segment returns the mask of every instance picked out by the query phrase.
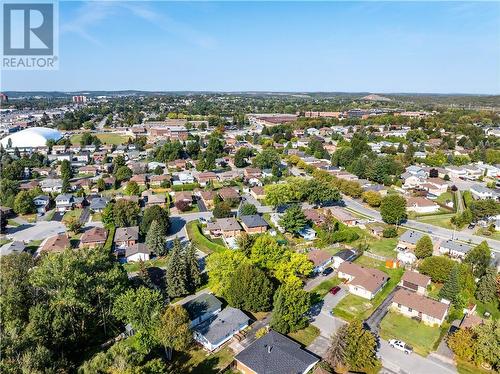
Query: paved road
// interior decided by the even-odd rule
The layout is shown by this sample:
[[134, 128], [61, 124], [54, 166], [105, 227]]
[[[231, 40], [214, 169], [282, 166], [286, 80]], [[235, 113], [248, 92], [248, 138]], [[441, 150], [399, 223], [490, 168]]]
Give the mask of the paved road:
[[66, 232], [66, 228], [65, 225], [59, 222], [51, 221], [39, 221], [33, 224], [21, 225], [14, 228], [9, 228], [7, 232], [7, 237], [13, 240], [20, 241], [27, 243], [34, 240], [42, 240], [55, 235]]
[[453, 374], [458, 372], [453, 365], [442, 362], [429, 356], [426, 358], [414, 353], [407, 355], [400, 351], [389, 346], [388, 342], [381, 339], [379, 353], [382, 359], [382, 363], [384, 367], [395, 373], [406, 374]]
[[[404, 227], [428, 233], [435, 237], [446, 240], [450, 239], [453, 237], [457, 240], [478, 244], [486, 240], [493, 251], [500, 252], [500, 241], [473, 235], [467, 232], [455, 232], [451, 230], [436, 226], [411, 220], [408, 220], [405, 224], [401, 225]], [[383, 221], [379, 212], [366, 206], [359, 202], [344, 196], [343, 199], [347, 207], [360, 213], [366, 216], [368, 216], [378, 221]]]

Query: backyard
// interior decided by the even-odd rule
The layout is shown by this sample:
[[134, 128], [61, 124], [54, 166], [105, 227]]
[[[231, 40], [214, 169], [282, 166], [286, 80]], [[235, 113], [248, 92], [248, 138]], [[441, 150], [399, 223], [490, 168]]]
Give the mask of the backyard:
[[389, 312], [382, 321], [380, 327], [380, 334], [382, 338], [386, 340], [393, 339], [398, 339], [403, 341], [412, 346], [415, 352], [421, 355], [426, 356], [433, 350], [440, 337], [441, 329], [436, 327], [426, 325], [423, 323], [393, 312]]
[[233, 358], [233, 351], [227, 346], [214, 353], [209, 353], [198, 347], [193, 348], [187, 352], [183, 353], [177, 353], [174, 357], [174, 363], [175, 370], [171, 372], [178, 372], [196, 374], [207, 374], [218, 373], [232, 362]]
[[[151, 267], [157, 267], [162, 268], [166, 266], [168, 261], [168, 256], [163, 256], [165, 257], [159, 257], [151, 260], [145, 261], [144, 260], [144, 265], [146, 268]], [[128, 273], [135, 272], [139, 271], [141, 266], [139, 262], [132, 262], [130, 263], [125, 263], [123, 266], [124, 268]]]
[[399, 282], [405, 270], [401, 268], [395, 269], [387, 269], [384, 262], [365, 256], [360, 256], [355, 262], [362, 266], [374, 268], [382, 271], [389, 275], [390, 278], [382, 290], [378, 292], [372, 300], [369, 300], [353, 294], [349, 294], [341, 300], [333, 310], [334, 314], [339, 317], [348, 321], [351, 321], [357, 319], [365, 319], [370, 316], [372, 312], [376, 309], [396, 286]]
[[186, 228], [188, 237], [195, 247], [204, 253], [208, 254], [226, 249], [226, 247], [218, 243], [212, 241], [203, 235], [200, 225], [197, 221], [192, 221], [186, 224]]
[[318, 328], [312, 325], [310, 325], [305, 328], [292, 333], [289, 333], [288, 336], [294, 340], [298, 342], [304, 346], [307, 346], [311, 344], [320, 334], [320, 332]]

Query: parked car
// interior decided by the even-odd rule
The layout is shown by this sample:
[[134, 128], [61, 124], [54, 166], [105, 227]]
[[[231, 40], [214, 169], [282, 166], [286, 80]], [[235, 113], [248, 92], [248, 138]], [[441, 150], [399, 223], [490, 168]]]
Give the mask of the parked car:
[[393, 339], [392, 338], [389, 342], [390, 346], [394, 348], [402, 351], [406, 354], [408, 354], [412, 353], [413, 349], [413, 348], [405, 343], [405, 342]]
[[330, 274], [334, 271], [332, 267], [328, 267], [326, 268], [322, 271], [322, 275], [325, 276], [326, 276]]
[[476, 224], [472, 223], [468, 225], [468, 229], [472, 229], [476, 226], [474, 225]]
[[336, 287], [333, 287], [330, 291], [331, 294], [335, 295], [342, 289], [338, 286], [334, 286]]

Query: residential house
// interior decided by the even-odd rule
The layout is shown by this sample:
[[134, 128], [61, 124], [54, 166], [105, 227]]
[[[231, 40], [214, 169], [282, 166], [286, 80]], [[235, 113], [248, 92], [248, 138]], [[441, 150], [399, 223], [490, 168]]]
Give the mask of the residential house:
[[175, 192], [175, 202], [177, 202], [182, 201], [187, 203], [192, 204], [193, 200], [193, 196], [192, 192], [188, 191], [177, 191], [179, 192]]
[[448, 255], [453, 258], [464, 259], [466, 255], [472, 248], [471, 246], [461, 243], [449, 239], [440, 243], [439, 249], [439, 253]]
[[467, 174], [467, 172], [463, 167], [459, 167], [450, 165], [451, 166], [446, 166], [445, 169], [448, 173], [450, 177], [455, 178], [465, 178]]
[[50, 197], [46, 195], [38, 195], [33, 199], [36, 209], [38, 213], [44, 213], [49, 209], [50, 203]]
[[115, 234], [113, 241], [116, 248], [120, 249], [124, 249], [130, 247], [138, 242], [139, 238], [139, 229], [138, 225], [133, 227], [121, 227], [116, 229]]
[[349, 212], [343, 208], [339, 207], [334, 207], [330, 209], [330, 210], [334, 218], [348, 226], [355, 226], [358, 222], [358, 218], [353, 215]]
[[414, 175], [407, 172], [406, 172], [402, 174], [401, 173], [401, 178], [403, 181], [403, 189], [409, 189], [420, 188], [422, 184], [423, 184], [425, 179], [417, 175]]
[[429, 276], [421, 274], [417, 272], [413, 271], [406, 271], [403, 275], [400, 282], [400, 286], [406, 288], [419, 294], [426, 295], [427, 293], [427, 288], [431, 283], [431, 279]]
[[354, 261], [357, 257], [358, 256], [357, 252], [351, 249], [345, 249], [336, 253], [332, 258], [333, 264], [334, 269], [338, 269], [342, 263], [346, 262], [350, 262]]
[[214, 201], [215, 197], [216, 199], [217, 193], [213, 191], [200, 191], [199, 193], [201, 200], [207, 209], [212, 210], [215, 204]]
[[448, 182], [445, 181], [439, 178], [428, 178], [422, 186], [422, 188], [423, 188], [433, 195], [438, 196], [446, 192], [447, 192], [448, 186]]
[[309, 227], [305, 227], [298, 231], [298, 233], [299, 235], [306, 240], [311, 241], [315, 239], [316, 235], [316, 231], [313, 229]]
[[267, 231], [268, 223], [260, 215], [256, 214], [253, 215], [240, 216], [241, 224], [244, 230], [249, 234], [263, 233]]
[[69, 194], [60, 194], [56, 197], [55, 201], [56, 205], [56, 211], [59, 212], [65, 212], [73, 209], [74, 205], [74, 200], [73, 195]]
[[470, 190], [471, 193], [473, 198], [478, 200], [495, 199], [497, 198], [497, 194], [495, 191], [483, 186], [478, 184], [471, 187]]
[[34, 180], [32, 181], [31, 181], [23, 183], [20, 184], [19, 187], [20, 190], [26, 190], [28, 191], [33, 189], [39, 186], [40, 183], [38, 181]]
[[319, 358], [303, 349], [300, 344], [283, 335], [271, 330], [244, 349], [234, 357], [236, 370], [244, 374], [292, 373], [297, 374], [307, 374], [319, 362]]
[[474, 165], [466, 165], [462, 167], [464, 168], [466, 172], [466, 179], [471, 180], [477, 180], [481, 177], [482, 177], [484, 173], [483, 170]]
[[312, 250], [309, 252], [307, 254], [308, 259], [313, 263], [314, 267], [313, 272], [315, 273], [319, 273], [321, 272], [331, 264], [333, 260], [333, 256], [328, 252], [323, 250], [318, 249], [316, 250]]
[[222, 302], [218, 299], [212, 294], [208, 293], [203, 293], [191, 300], [183, 304], [183, 306], [188, 313], [190, 320], [190, 327], [192, 328], [212, 318], [218, 314], [222, 309]]
[[128, 246], [125, 251], [125, 257], [128, 263], [129, 262], [135, 262], [146, 261], [150, 259], [151, 252], [144, 243], [135, 243], [135, 244]]
[[102, 212], [108, 203], [108, 200], [102, 197], [100, 197], [96, 196], [91, 198], [89, 207], [91, 211], [99, 213]]
[[229, 340], [235, 335], [247, 327], [250, 320], [248, 316], [240, 310], [232, 307], [228, 306], [217, 314], [193, 328], [194, 339], [204, 347], [207, 351], [213, 351]]
[[429, 199], [422, 197], [411, 197], [407, 199], [407, 211], [412, 211], [421, 214], [430, 213], [434, 213], [438, 211], [440, 207], [436, 203]]
[[99, 227], [93, 227], [89, 230], [84, 232], [81, 237], [80, 242], [80, 248], [86, 247], [89, 248], [93, 248], [104, 245], [107, 239], [108, 233], [106, 229]]
[[190, 184], [194, 183], [195, 179], [193, 175], [191, 173], [187, 172], [181, 172], [174, 175], [173, 185], [177, 185]]
[[198, 182], [201, 187], [205, 187], [209, 182], [213, 182], [217, 181], [217, 177], [216, 173], [210, 171], [208, 172], [203, 172], [198, 174], [197, 177]]
[[234, 188], [228, 187], [224, 187], [217, 191], [217, 192], [221, 199], [226, 201], [229, 200], [239, 200], [239, 194]]
[[397, 244], [397, 249], [401, 251], [408, 250], [412, 251], [416, 248], [416, 243], [425, 235], [421, 233], [416, 231], [410, 230], [408, 230], [403, 233], [399, 239], [398, 246]]
[[147, 196], [146, 207], [154, 206], [152, 205], [157, 205], [161, 207], [165, 206], [166, 200], [166, 195], [162, 194], [150, 194]]
[[440, 326], [444, 321], [449, 309], [449, 305], [445, 303], [438, 301], [408, 290], [406, 289], [400, 289], [396, 291], [392, 300], [391, 308], [396, 311], [410, 318], [417, 318], [426, 324], [431, 325], [436, 325]]
[[72, 247], [71, 246], [69, 238], [64, 232], [63, 234], [60, 234], [46, 238], [41, 244], [38, 250], [39, 253], [46, 252], [50, 253], [57, 252], [61, 252], [68, 248]]
[[228, 218], [220, 218], [213, 222], [209, 222], [207, 225], [207, 230], [211, 236], [218, 236], [222, 235], [225, 237], [234, 237], [240, 235], [242, 229], [240, 225], [237, 220], [233, 216]]
[[163, 174], [159, 175], [153, 175], [149, 177], [149, 182], [150, 186], [155, 186], [157, 187], [162, 185], [162, 183], [165, 183], [170, 182], [171, 178], [171, 176], [167, 174]]
[[318, 210], [316, 209], [306, 209], [303, 211], [307, 219], [309, 220], [315, 225], [319, 226], [324, 223], [325, 219], [324, 215]]
[[140, 186], [146, 186], [147, 182], [147, 175], [145, 174], [135, 174], [137, 175], [133, 175], [130, 179], [130, 182], [135, 182]]
[[250, 189], [250, 194], [257, 200], [264, 200], [265, 198], [265, 192], [263, 187], [261, 186], [255, 186]]
[[62, 189], [62, 180], [60, 179], [51, 179], [47, 178], [40, 181], [40, 186], [43, 192], [52, 192], [61, 193]]
[[387, 274], [379, 270], [358, 265], [351, 262], [343, 262], [338, 269], [338, 277], [344, 279], [348, 279], [348, 288], [351, 293], [370, 300], [382, 289], [387, 282], [389, 278]]

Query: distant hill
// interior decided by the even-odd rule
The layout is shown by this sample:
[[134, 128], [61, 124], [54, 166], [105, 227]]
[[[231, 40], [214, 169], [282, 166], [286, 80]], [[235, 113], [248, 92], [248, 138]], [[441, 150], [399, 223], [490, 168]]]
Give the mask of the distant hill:
[[370, 101], [392, 101], [392, 99], [375, 94], [371, 94], [369, 95], [365, 96], [361, 99], [363, 100]]

